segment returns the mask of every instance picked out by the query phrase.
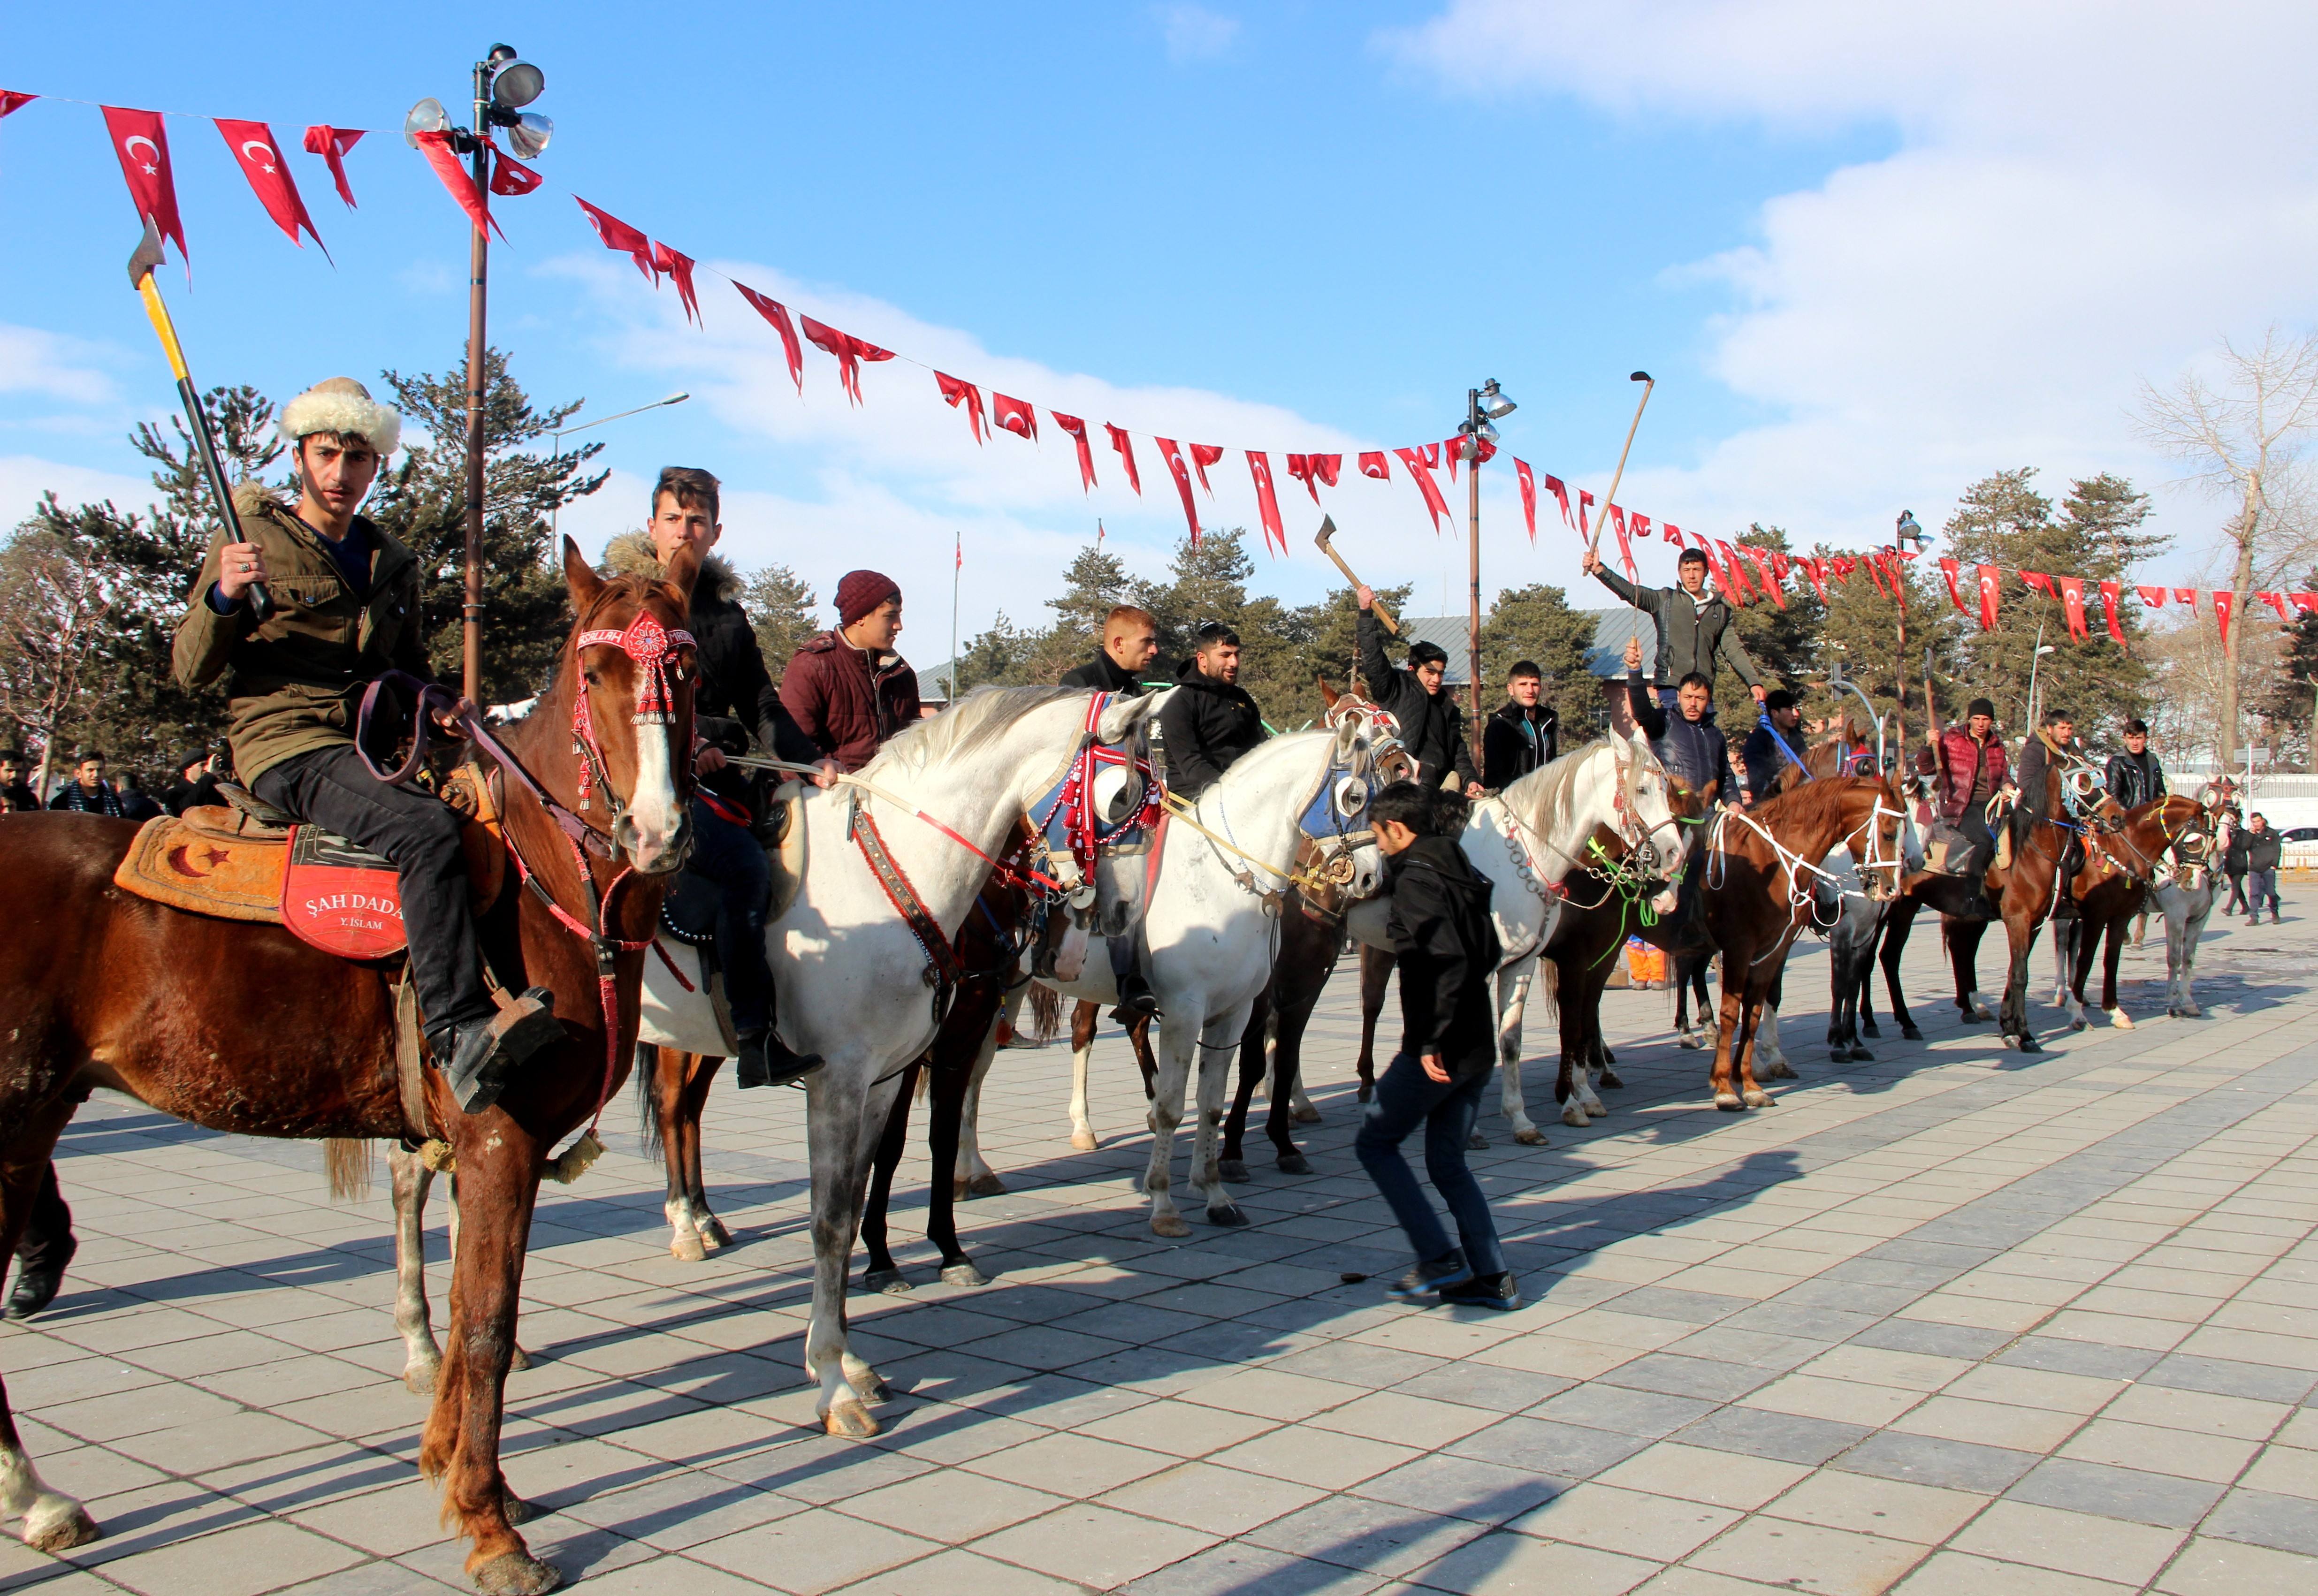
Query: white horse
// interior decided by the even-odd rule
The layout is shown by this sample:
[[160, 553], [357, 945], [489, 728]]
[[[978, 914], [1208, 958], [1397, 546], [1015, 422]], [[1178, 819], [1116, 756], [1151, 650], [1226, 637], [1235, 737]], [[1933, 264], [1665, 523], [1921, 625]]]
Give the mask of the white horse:
[[[1521, 1144], [1542, 1145], [1546, 1138], [1527, 1116], [1521, 1081], [1522, 1027], [1526, 999], [1540, 955], [1550, 943], [1568, 902], [1561, 885], [1570, 874], [1603, 862], [1589, 847], [1604, 828], [1633, 855], [1650, 850], [1649, 874], [1671, 883], [1680, 877], [1686, 841], [1671, 809], [1668, 779], [1640, 733], [1629, 740], [1614, 736], [1571, 753], [1472, 803], [1460, 842], [1474, 867], [1492, 882], [1491, 912], [1503, 953], [1496, 975], [1501, 1107]], [[1353, 936], [1368, 946], [1392, 952], [1386, 928], [1389, 901], [1380, 898], [1354, 908], [1346, 922]], [[1564, 1115], [1565, 1124], [1582, 1125], [1607, 1111], [1581, 1077]], [[1652, 903], [1659, 912], [1673, 912], [1676, 892], [1668, 884]]]
[[[1217, 1144], [1232, 1066], [1253, 1003], [1272, 969], [1281, 896], [1308, 833], [1350, 868], [1344, 890], [1356, 898], [1372, 893], [1381, 881], [1382, 860], [1365, 830], [1352, 830], [1368, 795], [1369, 729], [1349, 720], [1335, 730], [1271, 738], [1238, 759], [1194, 803], [1168, 816], [1155, 862], [1131, 857], [1119, 863], [1150, 877], [1141, 920], [1151, 982], [1162, 1017], [1154, 1027], [1155, 1089], [1146, 1118], [1154, 1142], [1146, 1179], [1155, 1234], [1180, 1239], [1191, 1233], [1172, 1195], [1172, 1152], [1195, 1052], [1198, 1055], [1198, 1116], [1190, 1179], [1212, 1224], [1237, 1225], [1247, 1222], [1230, 1200], [1217, 1165]], [[1116, 983], [1107, 957], [1090, 955], [1078, 981], [1042, 980], [1065, 999], [1116, 1003]]]
[[[880, 1431], [863, 1403], [885, 1399], [885, 1383], [848, 1345], [846, 1303], [849, 1258], [858, 1233], [866, 1176], [904, 1069], [932, 1043], [939, 1026], [937, 969], [1020, 819], [1049, 791], [1088, 733], [1089, 694], [1074, 688], [977, 689], [956, 708], [895, 736], [858, 776], [828, 791], [808, 793], [800, 806], [809, 861], [797, 898], [768, 928], [784, 1040], [827, 1062], [806, 1080], [816, 1277], [804, 1366], [821, 1387], [817, 1408], [830, 1434], [859, 1439]], [[726, 1045], [690, 950], [669, 950], [688, 988], [657, 957], [645, 961], [642, 1039], [696, 1053], [722, 1054]], [[1111, 702], [1091, 735], [1105, 744], [1123, 742], [1164, 703], [1164, 693]], [[925, 940], [896, 907], [897, 897], [939, 930]], [[876, 849], [892, 865], [884, 880], [870, 860]]]

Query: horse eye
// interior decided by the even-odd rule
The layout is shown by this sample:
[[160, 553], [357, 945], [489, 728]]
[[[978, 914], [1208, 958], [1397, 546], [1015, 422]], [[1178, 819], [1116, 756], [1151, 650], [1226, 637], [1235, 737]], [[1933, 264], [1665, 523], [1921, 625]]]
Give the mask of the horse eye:
[[583, 678], [590, 686], [600, 685], [600, 675], [595, 670], [591, 668], [583, 671]]

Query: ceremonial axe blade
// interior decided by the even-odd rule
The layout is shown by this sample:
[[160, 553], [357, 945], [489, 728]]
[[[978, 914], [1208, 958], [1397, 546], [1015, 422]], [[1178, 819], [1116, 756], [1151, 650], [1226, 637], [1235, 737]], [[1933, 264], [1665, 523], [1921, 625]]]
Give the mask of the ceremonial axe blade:
[[[1364, 585], [1331, 543], [1331, 540], [1335, 532], [1332, 516], [1325, 516], [1316, 539], [1316, 546], [1328, 556], [1345, 578], [1357, 588]], [[1400, 630], [1397, 620], [1379, 598], [1371, 603], [1372, 611], [1390, 633], [1398, 636]]]
[[[206, 413], [192, 380], [177, 334], [155, 282], [155, 269], [165, 261], [160, 236], [152, 216], [147, 216], [144, 234], [128, 263], [129, 280], [139, 294], [174, 373], [192, 437], [228, 543], [242, 542], [231, 491]], [[264, 583], [252, 583], [246, 591], [251, 614], [261, 625], [274, 612], [274, 605]]]

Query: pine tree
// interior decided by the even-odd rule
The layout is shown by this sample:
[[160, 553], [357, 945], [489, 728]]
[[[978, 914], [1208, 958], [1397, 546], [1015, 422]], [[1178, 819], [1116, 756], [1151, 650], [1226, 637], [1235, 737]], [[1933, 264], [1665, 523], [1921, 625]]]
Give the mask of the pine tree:
[[[1887, 737], [1897, 739], [1904, 721], [1907, 741], [1920, 741], [1927, 730], [1925, 669], [1927, 651], [1934, 666], [1932, 699], [1944, 721], [1955, 719], [1951, 677], [1955, 616], [1941, 579], [1921, 569], [1926, 561], [1884, 559], [1879, 569], [1861, 562], [1846, 580], [1828, 573], [1828, 599], [1822, 607], [1814, 659], [1819, 670], [1829, 671], [1839, 663], [1846, 679], [1867, 697], [1884, 722]], [[1822, 678], [1805, 694], [1806, 718], [1855, 724], [1872, 739], [1875, 730], [1853, 691], [1835, 689]], [[1905, 603], [1906, 659], [1900, 659], [1901, 595]], [[1903, 713], [1899, 690], [1904, 681], [1907, 691]], [[1896, 595], [1889, 584], [1894, 574], [1900, 586]], [[1829, 551], [1821, 544], [1815, 554], [1826, 559]]]
[[[1765, 686], [1799, 691], [1816, 664], [1828, 609], [1809, 582], [1791, 574], [1775, 600], [1763, 595], [1751, 563], [1746, 574], [1756, 596], [1734, 614], [1741, 643], [1766, 677]], [[1739, 541], [1752, 547], [1791, 556], [1794, 551], [1784, 529], [1753, 524]], [[1750, 717], [1742, 712], [1738, 720], [1745, 722]]]
[[785, 564], [775, 563], [745, 575], [741, 599], [750, 621], [761, 653], [776, 682], [796, 650], [821, 630], [815, 620], [818, 599], [809, 585]]
[[[2296, 609], [2293, 623], [2279, 627], [2281, 645], [2272, 681], [2248, 706], [2270, 722], [2274, 738], [2283, 755], [2296, 756], [2305, 772], [2318, 772], [2318, 614]], [[2306, 576], [2303, 591], [2318, 590], [2318, 570]]]
[[[1029, 650], [1028, 668], [1030, 681], [1049, 685], [1092, 658], [1101, 648], [1105, 618], [1117, 605], [1137, 603], [1141, 590], [1119, 558], [1096, 544], [1083, 549], [1065, 572], [1065, 588], [1060, 596], [1044, 601], [1056, 614], [1055, 623], [1036, 636]], [[1145, 677], [1156, 679], [1161, 661], [1155, 660]]]
[[[1307, 623], [1311, 634], [1304, 667], [1308, 677], [1325, 677], [1335, 690], [1358, 689], [1366, 695], [1373, 689], [1359, 677], [1356, 590], [1351, 587], [1332, 589], [1324, 601], [1308, 608]], [[1378, 597], [1396, 616], [1404, 614], [1413, 583], [1374, 590]], [[1388, 633], [1386, 645], [1388, 656], [1396, 651]]]
[[1553, 706], [1560, 719], [1562, 746], [1567, 749], [1593, 738], [1598, 731], [1596, 713], [1602, 703], [1601, 689], [1587, 663], [1596, 628], [1595, 614], [1570, 607], [1564, 589], [1544, 583], [1500, 592], [1483, 628], [1484, 709], [1492, 708], [1512, 665], [1523, 659], [1537, 663], [1544, 676], [1541, 701]]
[[991, 686], [1009, 686], [1028, 685], [1031, 682], [1030, 668], [1039, 635], [1014, 625], [1002, 609], [991, 628], [964, 643], [957, 664], [957, 691], [961, 696], [977, 687]]

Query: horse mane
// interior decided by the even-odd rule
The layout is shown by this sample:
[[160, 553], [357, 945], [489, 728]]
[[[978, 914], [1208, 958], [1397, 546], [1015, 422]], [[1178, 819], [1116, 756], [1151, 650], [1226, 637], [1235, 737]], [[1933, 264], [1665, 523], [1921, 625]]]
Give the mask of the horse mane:
[[1832, 820], [1851, 791], [1851, 783], [1868, 778], [1832, 777], [1805, 783], [1781, 793], [1749, 811], [1757, 821], [1768, 829], [1781, 822], [1794, 822], [1807, 825]]
[[920, 774], [938, 764], [971, 753], [1001, 737], [1020, 717], [1067, 698], [1085, 702], [1088, 693], [1083, 688], [1034, 686], [1013, 687], [984, 686], [973, 689], [956, 706], [903, 731], [886, 741], [860, 774], [872, 779], [881, 771], [891, 773], [897, 768]]
[[1574, 805], [1573, 794], [1579, 767], [1588, 758], [1614, 747], [1613, 740], [1589, 744], [1520, 777], [1502, 790], [1498, 796], [1524, 825], [1540, 836], [1550, 835], [1553, 823], [1567, 817]]

